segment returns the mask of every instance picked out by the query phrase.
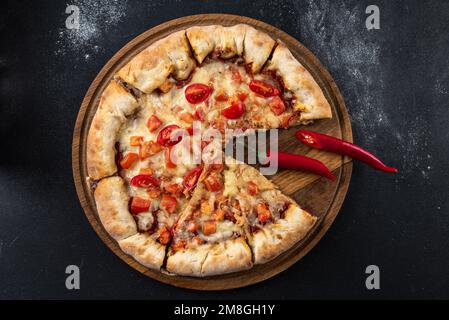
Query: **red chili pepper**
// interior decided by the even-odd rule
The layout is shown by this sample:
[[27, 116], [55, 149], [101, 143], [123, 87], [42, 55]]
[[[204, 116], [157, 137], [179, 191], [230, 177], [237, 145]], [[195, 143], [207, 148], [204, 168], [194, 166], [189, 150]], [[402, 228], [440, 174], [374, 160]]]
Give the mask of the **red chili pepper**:
[[279, 151], [275, 153], [267, 150], [267, 156], [271, 158], [272, 157], [277, 157], [278, 161], [278, 168], [298, 170], [309, 172], [325, 177], [330, 180], [334, 182], [335, 177], [331, 171], [320, 161], [312, 158], [297, 154], [292, 154], [284, 152]]
[[312, 131], [302, 130], [297, 130], [296, 135], [297, 139], [303, 143], [314, 148], [348, 156], [352, 158], [357, 159], [371, 166], [376, 169], [386, 172], [397, 173], [397, 169], [386, 165], [379, 159], [371, 153], [364, 149], [354, 144], [334, 137]]

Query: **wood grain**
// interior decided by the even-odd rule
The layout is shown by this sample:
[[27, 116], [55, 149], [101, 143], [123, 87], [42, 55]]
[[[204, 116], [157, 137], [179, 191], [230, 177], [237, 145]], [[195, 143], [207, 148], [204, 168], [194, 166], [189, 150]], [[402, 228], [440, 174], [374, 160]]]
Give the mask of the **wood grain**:
[[72, 164], [75, 185], [79, 199], [88, 220], [104, 243], [118, 256], [133, 268], [152, 278], [165, 283], [180, 287], [202, 290], [221, 290], [247, 286], [267, 279], [285, 270], [300, 259], [315, 246], [333, 222], [343, 202], [349, 185], [352, 169], [352, 163], [349, 159], [336, 155], [308, 148], [295, 140], [293, 133], [297, 128], [279, 131], [279, 148], [284, 151], [299, 153], [318, 159], [328, 165], [337, 177], [337, 181], [333, 183], [314, 175], [297, 171], [283, 170], [269, 178], [277, 184], [281, 190], [292, 197], [304, 208], [318, 217], [319, 221], [307, 237], [274, 260], [266, 264], [257, 266], [247, 271], [225, 275], [203, 278], [197, 278], [174, 276], [148, 269], [121, 251], [117, 244], [105, 231], [99, 220], [90, 186], [87, 180], [86, 159], [86, 140], [89, 127], [98, 105], [100, 95], [116, 71], [134, 56], [153, 42], [175, 31], [195, 25], [207, 25], [212, 24], [233, 25], [239, 23], [245, 23], [267, 33], [275, 39], [280, 39], [287, 45], [298, 60], [310, 71], [321, 87], [333, 110], [333, 119], [318, 121], [307, 128], [352, 141], [352, 132], [348, 114], [340, 92], [328, 71], [308, 49], [295, 39], [284, 32], [266, 23], [246, 17], [223, 14], [203, 14], [176, 19], [157, 26], [136, 37], [116, 53], [105, 65], [91, 84], [81, 105], [74, 131], [72, 149]]

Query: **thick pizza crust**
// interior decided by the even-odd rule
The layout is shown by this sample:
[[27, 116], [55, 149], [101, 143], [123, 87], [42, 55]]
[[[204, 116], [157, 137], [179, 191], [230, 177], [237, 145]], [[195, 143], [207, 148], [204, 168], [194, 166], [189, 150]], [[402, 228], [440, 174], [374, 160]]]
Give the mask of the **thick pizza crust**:
[[164, 83], [167, 78], [172, 74], [175, 79], [182, 80], [187, 78], [195, 67], [195, 63], [191, 56], [189, 45], [185, 34], [185, 30], [181, 30], [155, 42], [136, 56], [118, 72], [118, 76], [124, 81], [143, 92], [150, 93]]
[[131, 236], [137, 233], [137, 227], [133, 218], [128, 209], [129, 197], [124, 180], [119, 177], [109, 177], [101, 180], [98, 184], [95, 190], [94, 195], [99, 216], [102, 223], [107, 232], [116, 240], [121, 240]]
[[149, 268], [159, 270], [164, 262], [165, 254], [165, 246], [161, 245], [153, 236], [145, 233], [139, 233], [122, 240], [118, 241], [120, 248], [126, 253], [132, 256], [136, 260], [143, 265]]
[[134, 112], [138, 106], [136, 99], [120, 85], [116, 81], [112, 80], [102, 94], [99, 105], [91, 124], [87, 139], [87, 166], [88, 174], [92, 179], [97, 180], [107, 176], [113, 175], [117, 170], [115, 162], [115, 143], [117, 139], [117, 134], [122, 124], [126, 121], [126, 117]]
[[178, 251], [168, 257], [166, 269], [170, 272], [180, 275], [202, 277], [235, 272], [245, 270], [251, 268], [253, 264], [252, 261], [251, 251], [243, 237], [234, 239], [230, 239], [223, 242], [211, 244], [205, 244], [194, 248], [190, 248]]
[[292, 92], [295, 98], [295, 102], [293, 105], [293, 109], [300, 112], [300, 122], [305, 122], [316, 119], [331, 118], [332, 114], [331, 108], [320, 87], [306, 68], [294, 57], [290, 51], [282, 42], [278, 41], [279, 42], [274, 51], [272, 57], [267, 66], [267, 70], [271, 70], [277, 72], [281, 77], [284, 83], [285, 88]]
[[274, 223], [268, 224], [262, 229], [255, 232], [249, 241], [253, 251], [255, 264], [262, 264], [268, 262], [287, 250], [300, 240], [304, 238], [316, 222], [317, 218], [308, 213], [295, 204], [291, 204], [284, 214], [284, 219], [279, 220]]
[[236, 56], [243, 56], [244, 60], [246, 64], [251, 64], [251, 69], [253, 73], [259, 72], [269, 57], [276, 42], [265, 33], [259, 31], [247, 25], [241, 24], [229, 27], [225, 27], [220, 25], [202, 26], [197, 26], [187, 29], [187, 36], [193, 50], [195, 57], [200, 64], [212, 51], [221, 58], [228, 59]]

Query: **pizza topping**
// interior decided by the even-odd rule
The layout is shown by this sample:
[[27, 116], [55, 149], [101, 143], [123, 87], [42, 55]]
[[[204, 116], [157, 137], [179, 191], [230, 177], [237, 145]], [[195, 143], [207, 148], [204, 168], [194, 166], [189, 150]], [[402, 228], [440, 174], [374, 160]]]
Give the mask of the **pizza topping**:
[[139, 213], [148, 211], [151, 204], [151, 200], [140, 197], [132, 197], [131, 202], [130, 208], [130, 212], [133, 214], [139, 214]]
[[228, 101], [229, 97], [226, 92], [222, 91], [220, 91], [220, 92], [216, 94], [215, 99], [217, 101], [223, 102]]
[[171, 157], [173, 147], [169, 147], [164, 150], [165, 159], [165, 164], [166, 168], [176, 168], [177, 166], [175, 162], [174, 163]]
[[173, 251], [174, 252], [185, 249], [186, 245], [186, 242], [184, 241], [178, 241], [174, 243], [173, 243], [171, 247], [171, 248]]
[[204, 84], [196, 83], [188, 86], [185, 91], [185, 97], [188, 102], [192, 104], [196, 104], [200, 103], [204, 101], [208, 98], [212, 91], [212, 88]]
[[179, 196], [182, 192], [183, 188], [180, 184], [174, 183], [170, 184], [169, 184], [164, 187], [165, 191], [170, 194], [175, 196]]
[[194, 116], [192, 114], [188, 112], [183, 112], [185, 113], [181, 113], [180, 118], [183, 121], [189, 124], [192, 124], [194, 120]]
[[242, 83], [242, 77], [238, 69], [237, 69], [232, 72], [232, 80], [238, 83]]
[[194, 221], [190, 221], [187, 226], [187, 231], [192, 232], [190, 233], [195, 233], [198, 229], [198, 224]]
[[172, 236], [170, 230], [166, 227], [164, 227], [161, 231], [158, 238], [159, 242], [163, 245], [167, 245], [170, 241]]
[[169, 125], [165, 127], [159, 132], [159, 133], [157, 137], [157, 142], [162, 146], [166, 147], [175, 145], [181, 141], [182, 140], [182, 136], [180, 136], [174, 137], [174, 133], [178, 131], [181, 128], [177, 125]]
[[203, 168], [202, 166], [199, 166], [195, 168], [190, 170], [184, 177], [183, 182], [184, 188], [185, 186], [186, 190], [190, 190], [195, 187], [198, 181], [198, 179], [201, 173]]
[[241, 117], [245, 112], [245, 105], [243, 102], [239, 101], [236, 101], [232, 102], [231, 106], [222, 110], [222, 115], [228, 119], [237, 119]]
[[200, 208], [200, 212], [204, 215], [210, 215], [212, 213], [213, 207], [207, 200], [203, 200], [201, 203]]
[[298, 140], [307, 145], [317, 149], [329, 151], [335, 153], [349, 156], [352, 158], [357, 159], [369, 165], [378, 170], [385, 171], [383, 172], [398, 173], [397, 169], [386, 165], [378, 158], [368, 151], [356, 145], [346, 141], [327, 135], [311, 131], [303, 130], [296, 131], [296, 136]]
[[143, 142], [139, 150], [139, 158], [142, 160], [147, 158], [158, 153], [162, 150], [162, 147], [157, 142], [151, 141], [147, 141], [149, 142]]
[[204, 181], [205, 184], [207, 189], [212, 192], [215, 192], [221, 190], [223, 187], [223, 183], [221, 177], [215, 172], [213, 172], [209, 174]]
[[204, 242], [200, 237], [196, 236], [194, 238], [193, 236], [192, 243], [195, 245], [200, 245], [204, 243]]
[[257, 204], [256, 209], [258, 217], [260, 223], [264, 224], [265, 223], [270, 219], [271, 219], [272, 215], [266, 204], [262, 203], [258, 203], [260, 204]]
[[223, 221], [225, 217], [225, 211], [220, 208], [219, 208], [215, 210], [214, 215], [215, 220], [219, 221]]
[[130, 146], [140, 146], [143, 140], [143, 136], [131, 136], [130, 139]]
[[209, 221], [204, 221], [202, 227], [202, 233], [205, 235], [210, 235], [216, 232], [216, 221], [214, 220], [207, 220]]
[[167, 212], [171, 214], [172, 213], [175, 211], [177, 205], [177, 201], [176, 198], [173, 197], [168, 195], [164, 195], [161, 200], [160, 205], [160, 207], [167, 211]]
[[151, 168], [142, 168], [139, 170], [139, 174], [142, 175], [152, 175], [154, 174], [154, 170]]
[[241, 101], [243, 101], [241, 102], [245, 101], [248, 95], [246, 92], [237, 92], [237, 98]]
[[254, 92], [264, 97], [268, 97], [279, 96], [280, 94], [280, 90], [273, 86], [265, 82], [258, 80], [252, 80], [249, 85], [249, 88]]
[[120, 161], [120, 167], [124, 169], [129, 169], [134, 163], [134, 162], [138, 160], [138, 156], [137, 153], [127, 153]]
[[161, 194], [162, 192], [159, 187], [151, 186], [147, 189], [147, 193], [148, 195], [151, 199], [155, 199], [158, 198]]
[[248, 192], [249, 194], [254, 196], [255, 195], [258, 193], [258, 188], [256, 184], [252, 181], [249, 181], [247, 185]]
[[275, 115], [279, 115], [283, 113], [286, 109], [286, 107], [284, 103], [280, 97], [276, 96], [277, 97], [274, 97], [272, 101], [268, 102], [270, 103], [268, 104], [270, 108]]
[[149, 131], [152, 132], [156, 131], [162, 124], [162, 122], [156, 115], [152, 115], [148, 120], [147, 122], [147, 126]]
[[195, 112], [194, 117], [195, 120], [204, 121], [205, 117], [205, 114], [203, 109], [201, 108], [197, 108]]
[[131, 186], [142, 188], [147, 188], [151, 186], [159, 186], [159, 182], [157, 179], [150, 175], [143, 174], [139, 174], [139, 175], [133, 177], [130, 182]]

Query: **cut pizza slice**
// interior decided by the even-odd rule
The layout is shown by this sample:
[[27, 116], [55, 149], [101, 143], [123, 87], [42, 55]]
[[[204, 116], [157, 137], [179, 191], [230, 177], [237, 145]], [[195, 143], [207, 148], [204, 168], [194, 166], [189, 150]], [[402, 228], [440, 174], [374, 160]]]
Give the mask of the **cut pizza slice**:
[[200, 277], [234, 272], [251, 268], [253, 264], [252, 260], [251, 251], [246, 242], [245, 217], [239, 207], [238, 201], [234, 198], [225, 195], [224, 181], [227, 170], [223, 164], [207, 165], [202, 175], [188, 206], [181, 216], [175, 228], [173, 241], [169, 252], [166, 267], [169, 272], [181, 275], [196, 276]]

